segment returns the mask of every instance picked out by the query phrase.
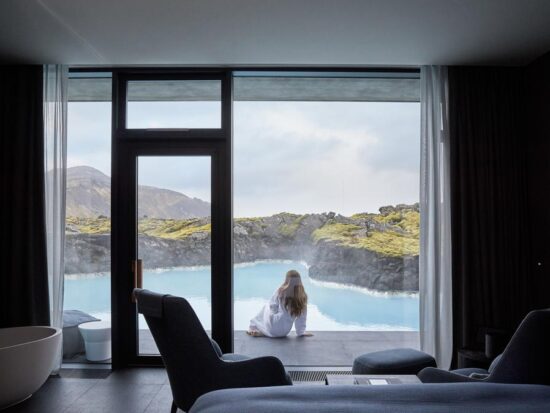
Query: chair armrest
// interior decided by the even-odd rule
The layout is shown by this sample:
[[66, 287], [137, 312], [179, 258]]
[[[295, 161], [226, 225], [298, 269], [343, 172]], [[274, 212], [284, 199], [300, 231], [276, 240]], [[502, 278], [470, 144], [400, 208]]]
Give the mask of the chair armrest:
[[214, 339], [210, 338], [210, 340], [215, 351], [218, 357], [222, 357], [223, 354], [221, 349], [218, 344]]
[[436, 368], [431, 367], [427, 367], [420, 371], [417, 375], [421, 382], [426, 383], [454, 383], [469, 382], [473, 383], [478, 382], [484, 382], [485, 380], [480, 379], [476, 379], [466, 376], [448, 371]]
[[282, 363], [277, 357], [267, 356], [242, 361], [230, 362], [221, 361], [223, 364], [219, 372], [216, 372], [217, 380], [221, 388], [256, 387], [286, 385], [291, 385], [292, 383], [287, 375]]

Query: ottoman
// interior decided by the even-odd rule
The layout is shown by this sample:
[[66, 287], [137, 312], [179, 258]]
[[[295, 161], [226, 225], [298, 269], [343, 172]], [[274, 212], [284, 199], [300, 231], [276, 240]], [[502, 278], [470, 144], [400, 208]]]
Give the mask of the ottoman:
[[85, 346], [87, 360], [92, 361], [103, 361], [111, 358], [111, 326], [109, 321], [96, 321], [94, 322], [90, 322], [79, 325], [79, 330], [83, 338]]
[[421, 370], [426, 367], [437, 367], [435, 360], [432, 356], [420, 351], [408, 348], [400, 348], [369, 353], [359, 356], [354, 360], [352, 374], [378, 374], [401, 375], [411, 374], [415, 375]]

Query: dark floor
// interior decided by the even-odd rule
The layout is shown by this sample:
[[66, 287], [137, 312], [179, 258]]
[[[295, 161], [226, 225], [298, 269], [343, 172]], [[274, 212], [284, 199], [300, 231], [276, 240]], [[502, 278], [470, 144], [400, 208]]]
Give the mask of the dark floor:
[[[50, 378], [39, 391], [29, 399], [17, 405], [3, 411], [2, 413], [126, 413], [169, 413], [172, 400], [171, 392], [168, 382], [166, 373], [163, 368], [134, 368], [112, 372], [106, 369], [63, 369], [60, 377]], [[295, 385], [306, 384], [324, 385], [324, 380], [326, 373], [335, 374], [350, 374], [349, 369], [341, 369], [335, 368], [330, 371], [321, 371], [314, 369], [308, 371], [291, 369], [290, 373]], [[308, 380], [303, 382], [295, 380]]]
[[40, 413], [149, 413], [159, 412], [169, 413], [172, 400], [170, 388], [168, 384], [165, 370], [160, 368], [141, 368], [113, 372], [105, 378], [77, 378], [77, 376], [83, 377], [106, 376], [102, 373], [86, 374], [71, 374], [64, 371], [61, 378], [50, 378], [40, 390], [29, 399], [18, 405], [3, 411], [3, 413], [27, 412]]

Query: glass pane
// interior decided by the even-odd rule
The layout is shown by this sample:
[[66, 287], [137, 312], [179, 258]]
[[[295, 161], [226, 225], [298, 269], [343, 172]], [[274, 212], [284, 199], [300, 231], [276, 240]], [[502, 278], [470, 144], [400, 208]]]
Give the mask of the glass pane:
[[[363, 102], [358, 95], [355, 101], [335, 101], [343, 95], [334, 91], [334, 81], [323, 91], [316, 80], [316, 93], [324, 99], [312, 102], [309, 88], [301, 101], [295, 92], [293, 101], [260, 100], [255, 102], [235, 101], [234, 180], [234, 261], [235, 348], [249, 356], [276, 355], [287, 365], [350, 365], [355, 357], [362, 353], [395, 347], [419, 347], [418, 268], [419, 240], [419, 152], [420, 106], [418, 102]], [[296, 338], [295, 325], [273, 327], [273, 322], [264, 322], [270, 299], [280, 303], [278, 288], [282, 285], [288, 270], [299, 271], [308, 298], [306, 326], [315, 336]], [[276, 335], [289, 333], [285, 340], [255, 339], [244, 332], [251, 327], [259, 332]], [[279, 78], [272, 86], [281, 85]]]
[[204, 128], [221, 128], [221, 80], [183, 80], [171, 81], [129, 81], [127, 88], [127, 129], [181, 129]]
[[[98, 319], [108, 326], [111, 320], [110, 256], [111, 170], [111, 109], [110, 94], [104, 94], [100, 100], [96, 100], [97, 83], [92, 79], [72, 79], [69, 88], [69, 95], [75, 99], [68, 102], [68, 115], [66, 209], [65, 275], [64, 296], [64, 342], [64, 362], [86, 362], [85, 348], [78, 329], [78, 325]], [[102, 85], [109, 84], [105, 91], [110, 90], [110, 79], [104, 78], [99, 81]], [[99, 358], [107, 357], [107, 362], [111, 355], [105, 354]]]
[[[159, 293], [176, 295], [187, 299], [197, 314], [204, 328], [209, 332], [211, 327], [211, 195], [210, 158], [198, 156], [168, 157], [155, 157], [143, 156], [138, 159], [138, 257], [143, 260], [143, 288]], [[159, 354], [142, 314], [139, 320], [139, 354]]]

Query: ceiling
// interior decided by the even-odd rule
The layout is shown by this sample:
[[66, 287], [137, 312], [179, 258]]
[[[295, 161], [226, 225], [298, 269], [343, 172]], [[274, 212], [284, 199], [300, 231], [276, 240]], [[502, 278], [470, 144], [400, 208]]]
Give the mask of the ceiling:
[[0, 5], [0, 61], [22, 63], [62, 63], [74, 65], [110, 66], [123, 65], [250, 66], [380, 65], [385, 66], [414, 66], [426, 64], [493, 64], [516, 65], [527, 63], [550, 49], [550, 0], [92, 0], [1, 0]]

